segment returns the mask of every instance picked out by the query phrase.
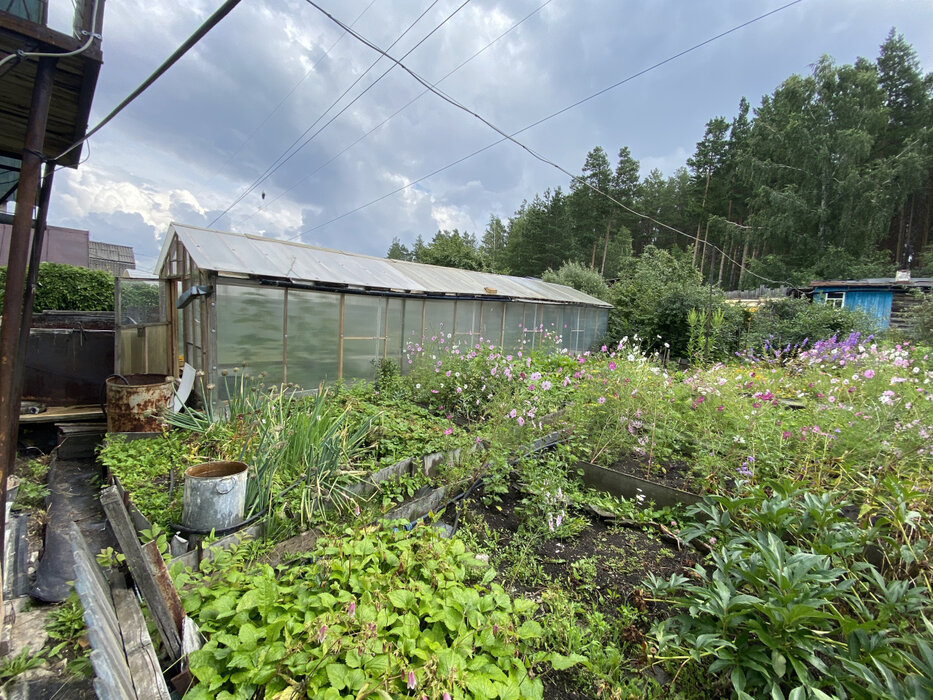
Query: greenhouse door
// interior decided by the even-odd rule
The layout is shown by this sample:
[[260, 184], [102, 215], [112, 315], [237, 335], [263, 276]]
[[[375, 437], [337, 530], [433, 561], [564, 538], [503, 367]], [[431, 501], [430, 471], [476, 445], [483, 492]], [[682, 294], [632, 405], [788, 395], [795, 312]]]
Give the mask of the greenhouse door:
[[154, 374], [175, 375], [176, 371], [169, 324], [166, 312], [165, 285], [156, 279], [137, 279], [115, 278], [115, 351], [114, 358], [115, 372], [122, 375], [139, 374]]

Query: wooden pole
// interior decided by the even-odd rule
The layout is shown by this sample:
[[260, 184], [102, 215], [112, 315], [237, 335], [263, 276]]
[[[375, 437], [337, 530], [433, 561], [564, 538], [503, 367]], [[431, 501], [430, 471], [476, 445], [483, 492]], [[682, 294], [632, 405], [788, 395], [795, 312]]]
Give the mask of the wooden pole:
[[52, 58], [41, 58], [38, 62], [22, 159], [10, 244], [7, 275], [0, 330], [0, 551], [3, 551], [3, 537], [5, 529], [6, 491], [7, 480], [15, 461], [23, 374], [16, 366], [23, 359], [17, 355], [23, 333], [28, 339], [29, 327], [23, 324], [27, 259], [29, 255], [33, 208], [38, 194], [43, 149], [56, 60]]

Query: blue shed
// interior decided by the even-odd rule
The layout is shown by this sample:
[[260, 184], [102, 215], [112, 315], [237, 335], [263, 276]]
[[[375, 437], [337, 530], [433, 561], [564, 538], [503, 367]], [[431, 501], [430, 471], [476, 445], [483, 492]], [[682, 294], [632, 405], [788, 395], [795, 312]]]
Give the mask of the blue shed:
[[933, 278], [918, 278], [912, 279], [906, 274], [893, 278], [876, 278], [857, 280], [840, 280], [816, 281], [812, 283], [814, 302], [831, 304], [837, 307], [862, 310], [877, 321], [880, 329], [886, 329], [893, 325], [899, 327], [906, 325], [910, 307], [916, 298], [910, 293], [916, 290], [928, 293], [933, 286]]

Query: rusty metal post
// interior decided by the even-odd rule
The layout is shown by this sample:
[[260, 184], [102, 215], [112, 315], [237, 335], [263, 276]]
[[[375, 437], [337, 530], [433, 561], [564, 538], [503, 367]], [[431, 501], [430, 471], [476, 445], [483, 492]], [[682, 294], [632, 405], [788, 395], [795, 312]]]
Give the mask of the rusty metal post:
[[[33, 234], [23, 304], [22, 325], [16, 358], [25, 358], [27, 353], [33, 312], [33, 307], [43, 244], [46, 232], [49, 205], [55, 167], [53, 162], [46, 162], [40, 191], [34, 232]], [[25, 361], [15, 363], [14, 386], [23, 387], [25, 372]]]
[[[55, 58], [41, 58], [38, 63], [33, 90], [28, 126], [23, 152], [10, 244], [7, 276], [0, 331], [0, 551], [2, 551], [4, 535], [7, 478], [12, 469], [16, 453], [22, 383], [22, 374], [17, 372], [17, 363], [23, 359], [17, 356], [21, 333], [28, 334], [29, 328], [23, 324], [23, 306], [25, 291], [27, 258], [29, 254], [32, 223], [32, 212], [38, 193], [44, 141], [56, 62]], [[17, 374], [21, 379], [17, 385]]]

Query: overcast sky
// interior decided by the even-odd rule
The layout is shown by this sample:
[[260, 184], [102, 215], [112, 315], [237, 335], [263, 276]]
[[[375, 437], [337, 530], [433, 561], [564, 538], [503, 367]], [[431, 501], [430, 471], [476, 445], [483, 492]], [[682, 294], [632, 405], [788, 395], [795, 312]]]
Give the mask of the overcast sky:
[[[232, 208], [220, 216], [297, 141], [302, 143], [393, 65], [386, 58], [362, 75], [379, 56], [302, 0], [245, 0], [161, 79], [90, 141], [80, 168], [57, 173], [49, 222], [89, 230], [93, 240], [133, 245], [139, 269], [152, 268], [170, 221], [214, 227], [382, 256], [395, 236], [409, 244], [419, 233], [428, 241], [439, 228], [482, 233], [491, 213], [506, 218], [535, 193], [568, 184], [568, 178], [508, 141], [334, 222], [326, 223], [497, 141], [500, 137], [481, 122], [435, 97], [397, 67]], [[734, 115], [742, 95], [754, 106], [792, 73], [804, 73], [824, 53], [845, 64], [862, 55], [873, 60], [891, 27], [896, 27], [916, 49], [925, 71], [933, 71], [933, 3], [929, 0], [804, 0], [648, 72], [519, 136], [520, 141], [577, 174], [591, 148], [601, 144], [613, 160], [620, 146], [628, 146], [646, 174], [655, 167], [668, 176], [692, 154], [709, 118]], [[549, 0], [520, 0], [470, 0], [403, 62], [433, 84], [533, 12], [526, 20], [439, 84], [446, 93], [510, 133], [699, 43], [785, 4], [788, 0]], [[102, 68], [90, 120], [93, 125], [158, 66], [220, 4], [220, 0], [165, 1], [110, 0], [105, 12]], [[399, 59], [461, 6], [461, 0], [319, 0], [320, 5], [379, 47], [387, 48], [427, 10], [389, 52]], [[71, 3], [52, 0], [52, 24]], [[359, 83], [314, 126], [315, 121], [360, 77]], [[360, 138], [410, 101], [417, 100], [356, 144]]]

